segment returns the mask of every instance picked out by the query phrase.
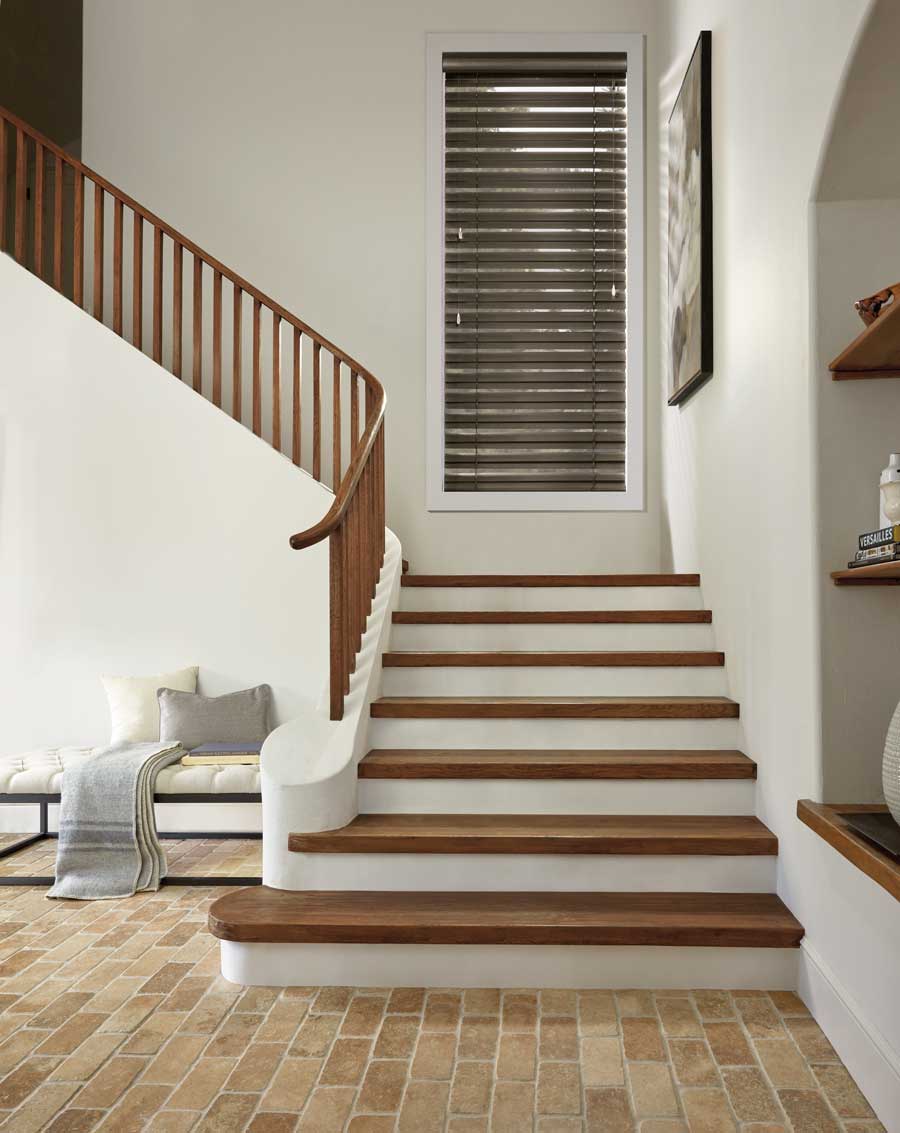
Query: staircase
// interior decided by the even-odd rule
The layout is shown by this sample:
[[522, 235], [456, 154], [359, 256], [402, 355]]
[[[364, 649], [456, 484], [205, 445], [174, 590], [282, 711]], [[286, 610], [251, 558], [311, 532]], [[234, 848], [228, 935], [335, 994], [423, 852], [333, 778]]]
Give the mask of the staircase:
[[221, 898], [211, 910], [211, 926], [223, 940], [223, 971], [241, 982], [541, 986], [794, 986], [794, 953], [803, 929], [774, 893], [777, 838], [754, 816], [756, 767], [740, 749], [739, 706], [728, 697], [724, 656], [714, 648], [711, 612], [702, 609], [698, 575], [539, 576], [406, 576], [384, 663], [383, 696], [371, 705], [371, 751], [358, 763], [359, 815], [343, 829], [290, 835], [288, 850], [303, 856], [304, 891], [245, 890]]

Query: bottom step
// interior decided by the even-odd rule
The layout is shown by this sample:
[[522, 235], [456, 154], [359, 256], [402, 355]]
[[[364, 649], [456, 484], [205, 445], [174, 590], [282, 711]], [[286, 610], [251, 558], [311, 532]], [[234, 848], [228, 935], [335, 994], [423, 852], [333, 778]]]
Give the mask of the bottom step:
[[262, 887], [244, 888], [219, 898], [209, 909], [210, 932], [224, 941], [247, 943], [521, 945], [686, 946], [784, 949], [798, 947], [804, 929], [775, 894], [741, 893], [472, 892], [286, 891]]

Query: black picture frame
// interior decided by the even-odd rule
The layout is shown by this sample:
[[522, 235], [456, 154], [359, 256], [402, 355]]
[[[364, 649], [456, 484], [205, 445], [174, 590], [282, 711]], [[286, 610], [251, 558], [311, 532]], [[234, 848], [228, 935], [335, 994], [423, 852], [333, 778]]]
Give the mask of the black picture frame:
[[[670, 367], [670, 395], [667, 403], [675, 407], [693, 395], [713, 374], [713, 231], [711, 84], [711, 31], [705, 30], [700, 33], [669, 118], [668, 253], [668, 344]], [[699, 202], [691, 196], [697, 180], [694, 166], [699, 164]]]

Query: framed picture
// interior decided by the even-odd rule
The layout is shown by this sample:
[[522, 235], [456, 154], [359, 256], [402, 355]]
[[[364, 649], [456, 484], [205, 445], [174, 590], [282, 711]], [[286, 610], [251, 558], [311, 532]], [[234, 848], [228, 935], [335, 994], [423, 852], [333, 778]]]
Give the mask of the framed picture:
[[711, 32], [701, 31], [668, 122], [668, 316], [671, 384], [669, 404], [676, 405], [692, 395], [713, 372], [712, 164], [711, 159]]

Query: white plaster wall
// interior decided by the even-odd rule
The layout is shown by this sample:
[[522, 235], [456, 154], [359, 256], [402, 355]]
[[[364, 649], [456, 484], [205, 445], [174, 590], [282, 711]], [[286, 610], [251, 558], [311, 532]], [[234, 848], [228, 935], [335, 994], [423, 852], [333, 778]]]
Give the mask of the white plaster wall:
[[278, 723], [316, 706], [327, 680], [327, 545], [294, 553], [287, 537], [319, 520], [330, 504], [331, 494], [213, 406], [4, 256], [0, 256], [0, 687], [0, 752], [9, 753], [41, 745], [103, 743], [110, 731], [100, 674], [150, 674], [191, 664], [200, 665], [200, 691], [213, 695], [265, 681], [273, 686]]
[[[702, 569], [705, 599], [715, 612], [717, 643], [727, 654], [733, 694], [740, 702], [748, 752], [759, 764], [758, 798], [761, 816], [779, 837], [779, 892], [807, 929], [807, 947], [829, 979], [815, 984], [822, 1023], [889, 1130], [900, 1130], [900, 996], [894, 976], [900, 929], [897, 903], [799, 823], [794, 813], [799, 797], [822, 798], [822, 761], [819, 609], [826, 581], [817, 543], [817, 509], [828, 505], [817, 496], [816, 395], [829, 378], [819, 368], [812, 332], [815, 289], [810, 283], [815, 225], [810, 203], [832, 111], [869, 4], [863, 0], [763, 0], [749, 4], [731, 0], [676, 0], [669, 6], [671, 61], [661, 77], [660, 120], [665, 122], [699, 30], [712, 29], [715, 307], [715, 375], [682, 410], [663, 407], [663, 557], [677, 569]], [[826, 1009], [820, 988], [839, 988]], [[855, 1015], [866, 1038], [856, 1043]]]
[[[250, 5], [242, 0], [85, 0], [84, 159], [364, 362], [387, 387], [388, 518], [415, 570], [655, 570], [659, 561], [658, 414], [648, 414], [647, 508], [643, 513], [531, 514], [428, 513], [425, 508], [425, 200], [425, 34], [429, 31], [646, 31], [648, 90], [655, 90], [660, 42], [657, 0], [522, 0], [514, 5], [500, 0], [397, 0], [376, 4], [350, 0], [268, 0]], [[656, 324], [651, 316], [647, 355], [648, 395], [655, 405], [659, 388]], [[657, 163], [648, 161], [647, 196], [652, 208], [657, 196]], [[652, 112], [647, 122], [647, 153], [657, 153], [657, 122]], [[652, 272], [646, 298], [648, 313], [657, 310], [658, 282]], [[647, 263], [657, 262], [656, 230], [651, 226]]]
[[[820, 574], [843, 568], [856, 550], [858, 533], [879, 526], [878, 477], [891, 451], [900, 451], [900, 382], [892, 380], [833, 382], [826, 366], [863, 328], [852, 302], [900, 279], [900, 200], [821, 202], [816, 209], [816, 305], [814, 373], [818, 432], [817, 465]], [[826, 584], [822, 590], [823, 759], [824, 799], [831, 801], [882, 801], [881, 762], [887, 725], [900, 697], [900, 604], [895, 587], [836, 587]]]

